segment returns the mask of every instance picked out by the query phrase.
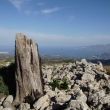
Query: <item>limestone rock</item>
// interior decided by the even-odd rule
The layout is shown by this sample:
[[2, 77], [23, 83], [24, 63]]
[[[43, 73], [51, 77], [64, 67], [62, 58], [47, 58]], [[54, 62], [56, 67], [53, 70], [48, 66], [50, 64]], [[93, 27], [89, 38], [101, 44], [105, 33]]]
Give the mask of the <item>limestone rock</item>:
[[[86, 61], [86, 59], [84, 59], [80, 61], [76, 61], [76, 63], [60, 64], [51, 65], [47, 65], [43, 66], [43, 74], [45, 82], [44, 85], [45, 90], [45, 94], [49, 95], [50, 99], [51, 97], [50, 104], [46, 109], [47, 110], [105, 110], [110, 108], [110, 75], [107, 75], [106, 72], [102, 71], [103, 70], [103, 66], [100, 62], [100, 64], [96, 64], [92, 63]], [[64, 77], [65, 78], [66, 78], [67, 79], [68, 89], [64, 90], [60, 89], [61, 88], [56, 87], [54, 91], [53, 91], [51, 86], [48, 83], [54, 79], [58, 79], [62, 81]], [[48, 76], [49, 73], [49, 82], [46, 76]]]
[[86, 59], [82, 59], [81, 62], [83, 64], [86, 66], [88, 65], [88, 63]]
[[27, 103], [21, 103], [19, 107], [19, 110], [29, 110], [30, 109], [30, 105]]
[[1, 110], [17, 110], [14, 108], [8, 107], [10, 108], [4, 108]]
[[101, 99], [105, 97], [105, 92], [102, 90], [93, 94], [90, 94], [88, 98], [88, 102], [92, 104], [91, 105], [95, 106], [99, 105]]
[[50, 90], [47, 92], [47, 95], [51, 98], [55, 96], [56, 95], [54, 91]]
[[71, 100], [71, 101], [68, 108], [64, 110], [90, 110], [90, 109], [87, 104], [81, 101], [77, 100]]
[[100, 62], [98, 62], [97, 69], [101, 71], [105, 71], [102, 63]]
[[10, 108], [4, 108], [1, 110], [13, 110]]
[[48, 107], [50, 103], [50, 99], [48, 95], [46, 95], [44, 96], [39, 99], [38, 100], [38, 101], [33, 104], [35, 105], [33, 105], [36, 110], [43, 110], [47, 107]]
[[94, 81], [95, 78], [96, 77], [91, 74], [87, 73], [82, 76], [82, 80], [89, 82]]
[[14, 96], [10, 95], [4, 100], [3, 105], [4, 108], [8, 108], [8, 107], [12, 108], [13, 98], [13, 97]]
[[3, 110], [3, 106], [0, 106], [0, 110]]
[[5, 101], [12, 103], [13, 103], [13, 96], [11, 95], [9, 95], [5, 100], [4, 102], [7, 102]]
[[60, 91], [56, 97], [57, 104], [58, 103], [61, 105], [65, 103], [70, 100], [71, 96], [72, 95], [66, 95], [66, 93], [62, 91]]
[[0, 100], [0, 104], [1, 106], [4, 101], [6, 97], [2, 97]]

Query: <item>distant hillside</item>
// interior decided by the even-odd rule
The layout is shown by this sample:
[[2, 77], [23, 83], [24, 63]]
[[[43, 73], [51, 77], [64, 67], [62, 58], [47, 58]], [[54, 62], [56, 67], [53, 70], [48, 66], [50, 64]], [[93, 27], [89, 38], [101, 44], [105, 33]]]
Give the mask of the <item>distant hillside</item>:
[[75, 47], [59, 47], [61, 48], [55, 47], [54, 48], [50, 47], [46, 48], [47, 47], [43, 48], [45, 47], [40, 48], [41, 55], [44, 56], [45, 56], [59, 57], [57, 56], [62, 57], [79, 58], [83, 58], [96, 59], [110, 59], [110, 44], [106, 44], [108, 45], [99, 45], [87, 46], [83, 47], [85, 46]]
[[[95, 59], [103, 59], [107, 60], [110, 59], [110, 44], [106, 44], [108, 45], [99, 45], [87, 46], [83, 46], [77, 47], [79, 46], [73, 47], [65, 47], [67, 46], [63, 47], [45, 47], [39, 46], [40, 54], [43, 57], [47, 56], [50, 57], [50, 56], [56, 58], [62, 57], [75, 58], [80, 58]], [[14, 55], [14, 46], [0, 46], [0, 52], [7, 52], [11, 55]]]
[[0, 60], [9, 59], [7, 58], [12, 58], [12, 56], [7, 53], [1, 53], [0, 51]]
[[0, 45], [0, 52], [4, 53], [8, 53], [10, 55], [14, 55], [14, 46], [8, 45]]

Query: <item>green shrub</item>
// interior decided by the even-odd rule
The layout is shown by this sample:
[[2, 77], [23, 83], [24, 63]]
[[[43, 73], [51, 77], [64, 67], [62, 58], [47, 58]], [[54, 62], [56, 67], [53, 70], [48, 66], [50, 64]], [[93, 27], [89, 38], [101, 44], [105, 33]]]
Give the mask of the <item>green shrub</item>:
[[0, 77], [2, 78], [0, 84], [0, 93], [8, 94], [8, 93], [13, 95], [14, 97], [16, 93], [16, 87], [15, 74], [15, 65], [16, 64], [12, 63], [7, 67], [4, 67], [0, 68]]
[[68, 90], [66, 89], [68, 89], [68, 85], [69, 83], [67, 79], [65, 77], [62, 81], [62, 83], [60, 85], [60, 89]]
[[0, 94], [8, 95], [9, 93], [8, 87], [4, 84], [3, 79], [0, 75]]
[[54, 89], [57, 88], [61, 90], [67, 90], [68, 88], [69, 80], [68, 82], [67, 78], [63, 78], [62, 80], [58, 79], [53, 79], [53, 81], [48, 84], [52, 87], [52, 90], [56, 90]]

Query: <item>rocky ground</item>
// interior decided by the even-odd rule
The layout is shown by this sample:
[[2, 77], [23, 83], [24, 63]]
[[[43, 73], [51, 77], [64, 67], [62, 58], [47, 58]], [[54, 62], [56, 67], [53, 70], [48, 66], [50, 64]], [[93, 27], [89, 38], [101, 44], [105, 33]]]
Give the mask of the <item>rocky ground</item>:
[[45, 64], [42, 66], [42, 70], [44, 82], [44, 93], [46, 94], [39, 99], [30, 107], [30, 104], [26, 103], [23, 103], [16, 107], [13, 106], [13, 96], [9, 95], [8, 97], [3, 97], [0, 101], [0, 110], [16, 110], [14, 109], [21, 110], [110, 110], [110, 75], [108, 75], [106, 74], [106, 70], [104, 70], [103, 66], [100, 61], [98, 64], [95, 64], [88, 62], [84, 59], [80, 60], [82, 61], [77, 61], [74, 63], [66, 63], [50, 65]]

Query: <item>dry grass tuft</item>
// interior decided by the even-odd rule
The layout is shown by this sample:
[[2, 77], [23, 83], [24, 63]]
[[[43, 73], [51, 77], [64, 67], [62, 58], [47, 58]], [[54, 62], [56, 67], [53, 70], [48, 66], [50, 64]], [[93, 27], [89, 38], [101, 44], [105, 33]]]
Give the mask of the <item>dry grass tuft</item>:
[[108, 75], [110, 75], [110, 65], [105, 65], [104, 67], [106, 70]]

